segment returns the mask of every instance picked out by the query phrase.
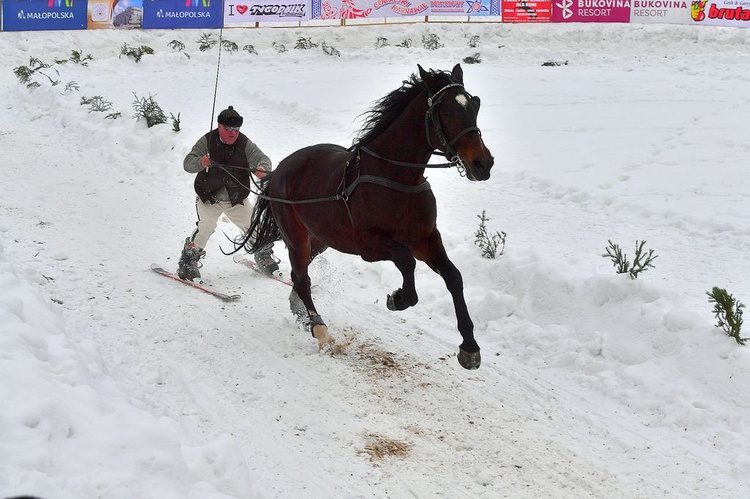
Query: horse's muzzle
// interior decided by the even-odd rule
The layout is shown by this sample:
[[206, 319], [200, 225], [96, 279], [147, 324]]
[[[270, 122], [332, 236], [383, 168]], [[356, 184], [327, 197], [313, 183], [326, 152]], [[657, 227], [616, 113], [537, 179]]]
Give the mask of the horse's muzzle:
[[476, 158], [471, 162], [466, 164], [466, 174], [468, 179], [474, 181], [484, 181], [490, 178], [491, 169], [494, 164], [494, 159], [492, 155], [487, 152], [486, 157]]

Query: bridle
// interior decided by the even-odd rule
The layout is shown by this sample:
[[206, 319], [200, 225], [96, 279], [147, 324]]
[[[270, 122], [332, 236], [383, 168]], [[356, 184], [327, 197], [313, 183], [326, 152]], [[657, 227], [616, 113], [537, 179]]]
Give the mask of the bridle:
[[[367, 147], [356, 144], [350, 150], [360, 150], [377, 159], [399, 166], [419, 168], [445, 168], [456, 167], [461, 175], [464, 175], [466, 168], [458, 153], [453, 147], [459, 138], [476, 130], [481, 136], [481, 130], [476, 126], [465, 127], [450, 142], [446, 137], [436, 109], [441, 102], [444, 92], [451, 88], [460, 87], [468, 95], [462, 83], [452, 82], [433, 93], [429, 93], [427, 101], [428, 108], [425, 114], [425, 124], [426, 140], [434, 155], [438, 150], [450, 163], [436, 164], [429, 164], [405, 162], [385, 158], [372, 151]], [[433, 128], [443, 150], [433, 145], [431, 133]]]
[[443, 131], [441, 122], [435, 111], [436, 107], [440, 104], [444, 92], [450, 88], [459, 87], [466, 93], [463, 84], [454, 82], [446, 85], [433, 94], [428, 96], [427, 102], [428, 106], [425, 117], [426, 138], [428, 146], [434, 150], [439, 150], [438, 147], [433, 146], [430, 131], [430, 123], [432, 123], [436, 134], [444, 150], [443, 154], [451, 163], [456, 165], [461, 170], [465, 170], [465, 166], [453, 146], [462, 136], [474, 131], [476, 131], [481, 134], [481, 130], [476, 126], [467, 127], [457, 134], [452, 140], [448, 141]]

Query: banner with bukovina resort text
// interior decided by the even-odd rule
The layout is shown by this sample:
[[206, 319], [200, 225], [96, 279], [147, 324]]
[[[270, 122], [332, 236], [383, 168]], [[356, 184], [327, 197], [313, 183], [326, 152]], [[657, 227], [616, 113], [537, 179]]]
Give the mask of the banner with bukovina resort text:
[[630, 22], [640, 24], [692, 24], [690, 12], [691, 0], [632, 0], [632, 5]]

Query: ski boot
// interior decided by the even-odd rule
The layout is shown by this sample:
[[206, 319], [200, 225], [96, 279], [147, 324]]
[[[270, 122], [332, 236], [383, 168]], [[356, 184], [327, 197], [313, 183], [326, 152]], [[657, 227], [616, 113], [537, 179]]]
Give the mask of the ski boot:
[[271, 275], [279, 269], [279, 260], [274, 257], [273, 252], [273, 245], [269, 244], [258, 251], [253, 255], [255, 262], [264, 274]]
[[194, 242], [191, 241], [187, 238], [179, 261], [177, 275], [182, 279], [192, 281], [197, 278], [201, 277], [199, 269], [203, 265], [198, 261], [207, 254], [205, 251], [197, 247]]

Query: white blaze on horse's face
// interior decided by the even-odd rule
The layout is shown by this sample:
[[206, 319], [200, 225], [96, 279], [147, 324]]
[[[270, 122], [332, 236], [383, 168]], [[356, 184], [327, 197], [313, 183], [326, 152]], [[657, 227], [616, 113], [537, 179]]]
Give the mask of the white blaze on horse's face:
[[458, 104], [464, 108], [468, 107], [469, 100], [468, 98], [465, 94], [461, 93], [456, 95], [455, 100]]

